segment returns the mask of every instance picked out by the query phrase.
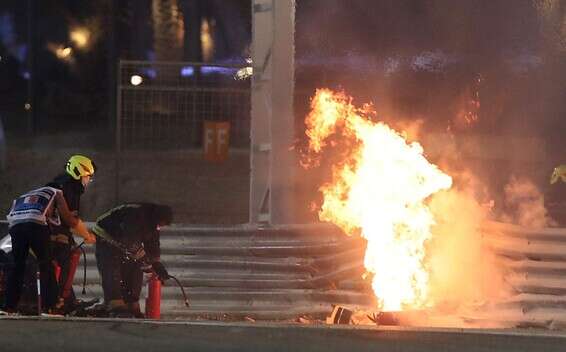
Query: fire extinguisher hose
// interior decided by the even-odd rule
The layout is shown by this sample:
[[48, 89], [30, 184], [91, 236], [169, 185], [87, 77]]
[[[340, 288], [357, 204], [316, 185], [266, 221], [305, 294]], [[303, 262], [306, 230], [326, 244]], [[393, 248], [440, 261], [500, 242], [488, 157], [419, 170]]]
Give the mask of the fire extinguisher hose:
[[[135, 262], [140, 262], [131, 256], [127, 249], [119, 242], [115, 240], [109, 236], [103, 231], [92, 231], [96, 236], [104, 241], [111, 246], [117, 249], [125, 255], [128, 260]], [[173, 279], [180, 288], [183, 295], [185, 306], [188, 307], [190, 306], [188, 298], [184, 289], [182, 285], [178, 279], [173, 276], [169, 275], [169, 278]]]
[[84, 247], [81, 246], [84, 244], [84, 240], [78, 247], [81, 251], [83, 256], [83, 277], [82, 294], [85, 295], [86, 293], [86, 284], [87, 266], [86, 253]]
[[[82, 294], [85, 295], [86, 293], [86, 281], [87, 267], [86, 254], [85, 250], [83, 246], [86, 243], [83, 241], [73, 249], [75, 250], [80, 249], [82, 253], [83, 257], [83, 275]], [[61, 262], [62, 264], [69, 260], [71, 256], [72, 252], [72, 250]]]
[[171, 275], [169, 275], [169, 278], [173, 279], [181, 290], [182, 294], [184, 298], [184, 302], [186, 307], [190, 307], [189, 301], [183, 286], [177, 278]]

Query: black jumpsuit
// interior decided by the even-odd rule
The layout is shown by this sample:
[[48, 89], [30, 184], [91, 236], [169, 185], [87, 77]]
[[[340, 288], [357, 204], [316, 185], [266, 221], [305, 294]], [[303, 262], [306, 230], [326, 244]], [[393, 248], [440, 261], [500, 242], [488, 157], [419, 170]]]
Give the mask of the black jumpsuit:
[[[98, 236], [95, 253], [104, 293], [104, 299], [106, 303], [122, 299], [126, 304], [139, 302], [143, 278], [143, 273], [141, 269], [141, 263], [151, 263], [159, 260], [160, 254], [159, 232], [158, 228], [159, 220], [154, 211], [156, 205], [149, 203], [127, 203], [112, 209], [98, 218], [93, 230]], [[124, 252], [108, 242], [104, 241], [104, 237], [109, 237], [130, 253], [141, 253], [138, 261], [129, 260]]]

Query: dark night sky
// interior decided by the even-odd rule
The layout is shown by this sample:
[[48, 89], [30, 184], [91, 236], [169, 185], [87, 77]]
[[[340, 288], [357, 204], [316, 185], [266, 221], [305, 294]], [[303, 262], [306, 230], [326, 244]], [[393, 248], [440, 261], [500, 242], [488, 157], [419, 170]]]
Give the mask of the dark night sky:
[[[344, 89], [355, 98], [356, 103], [373, 102], [385, 121], [422, 119], [424, 130], [480, 135], [534, 137], [544, 141], [549, 152], [562, 158], [566, 150], [563, 134], [566, 126], [566, 0], [297, 0], [295, 38], [295, 107], [297, 126], [301, 126], [315, 88], [324, 87]], [[41, 118], [48, 116], [49, 124], [36, 121], [39, 126], [70, 133], [88, 131], [91, 126], [110, 127], [113, 96], [110, 52], [111, 0], [37, 0], [41, 7], [33, 25], [37, 49], [34, 56], [36, 67], [36, 108]], [[28, 43], [27, 0], [2, 0], [0, 5], [0, 113], [8, 132], [25, 130], [26, 112], [23, 108], [28, 98], [27, 61]], [[218, 47], [216, 61], [236, 58], [241, 60], [248, 56], [251, 33], [251, 2], [247, 0], [202, 0], [202, 15], [218, 21]], [[127, 59], [147, 59], [153, 49], [150, 0], [123, 0], [115, 13], [116, 57]], [[76, 53], [73, 63], [60, 61], [48, 47], [48, 42], [69, 45], [69, 26], [87, 23], [96, 35], [90, 50]], [[468, 126], [457, 117], [470, 110], [480, 118]], [[196, 0], [176, 0], [185, 5], [194, 5]], [[139, 8], [146, 3], [145, 14]], [[109, 135], [105, 129], [100, 135]]]
[[[427, 90], [436, 90], [438, 99], [453, 100], [463, 91], [470, 88], [477, 77], [482, 76], [494, 106], [484, 109], [484, 121], [493, 121], [502, 128], [516, 123], [506, 121], [500, 116], [516, 114], [511, 106], [533, 92], [528, 87], [535, 87], [538, 94], [544, 94], [546, 102], [535, 108], [552, 129], [566, 110], [560, 94], [564, 65], [559, 58], [564, 56], [564, 50], [553, 48], [556, 40], [548, 37], [537, 5], [539, 0], [486, 0], [464, 1], [438, 0], [298, 0], [296, 16], [296, 47], [297, 91], [312, 91], [313, 86], [327, 85], [345, 87], [361, 98], [381, 101], [386, 105], [395, 105], [408, 114], [421, 114], [435, 109], [438, 102], [427, 96]], [[38, 48], [36, 54], [38, 92], [44, 96], [51, 94], [61, 99], [82, 102], [70, 110], [89, 106], [88, 111], [107, 104], [109, 0], [91, 1], [67, 1], [45, 0], [41, 2], [36, 28]], [[26, 82], [23, 76], [26, 72], [27, 26], [26, 1], [4, 0], [0, 6], [0, 54], [4, 57], [0, 69], [3, 78], [0, 83], [0, 110], [20, 109], [26, 94]], [[249, 1], [230, 1], [209, 1], [204, 12], [222, 22], [232, 44], [222, 58], [245, 57], [250, 38]], [[77, 23], [89, 23], [98, 32], [95, 44], [88, 52], [78, 53], [74, 65], [62, 64], [46, 47], [47, 42], [68, 43], [68, 27]], [[141, 36], [132, 26], [133, 19], [132, 6], [117, 10], [117, 32], [118, 50], [122, 58], [141, 59], [134, 47]], [[556, 5], [553, 11], [563, 18], [566, 9], [565, 1], [550, 1]], [[513, 95], [504, 89], [511, 76], [515, 82]], [[493, 129], [494, 122], [483, 127]], [[386, 96], [374, 92], [388, 91]], [[7, 15], [14, 19], [12, 27]], [[104, 114], [107, 109], [101, 108], [99, 113]], [[523, 130], [530, 130], [527, 122]]]
[[[461, 105], [461, 98], [467, 91], [478, 90], [482, 98], [479, 123], [471, 132], [521, 134], [526, 135], [555, 134], [554, 139], [562, 139], [554, 131], [565, 128], [563, 117], [566, 113], [565, 93], [566, 61], [566, 28], [560, 26], [560, 19], [566, 18], [566, 1], [544, 2], [552, 5], [552, 12], [541, 6], [541, 0], [483, 0], [471, 1], [425, 0], [378, 1], [298, 0], [296, 34], [298, 87], [310, 84], [312, 72], [321, 72], [317, 79], [328, 85], [344, 88], [362, 101], [375, 101], [390, 112], [410, 116], [427, 116], [427, 120], [436, 118], [440, 129]], [[482, 84], [475, 84], [479, 77]]]

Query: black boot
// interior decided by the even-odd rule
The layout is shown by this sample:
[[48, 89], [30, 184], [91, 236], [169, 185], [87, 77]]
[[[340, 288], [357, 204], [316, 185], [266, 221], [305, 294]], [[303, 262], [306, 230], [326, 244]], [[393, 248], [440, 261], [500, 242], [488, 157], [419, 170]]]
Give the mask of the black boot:
[[77, 316], [92, 317], [98, 317], [100, 318], [109, 317], [109, 313], [110, 309], [107, 304], [103, 303], [97, 303], [93, 305], [89, 307], [88, 307], [81, 311], [81, 314], [77, 314]]
[[133, 317], [139, 319], [144, 319], [145, 317], [144, 313], [142, 312], [141, 311], [140, 307], [139, 302], [135, 302], [131, 303], [128, 303], [128, 307]]

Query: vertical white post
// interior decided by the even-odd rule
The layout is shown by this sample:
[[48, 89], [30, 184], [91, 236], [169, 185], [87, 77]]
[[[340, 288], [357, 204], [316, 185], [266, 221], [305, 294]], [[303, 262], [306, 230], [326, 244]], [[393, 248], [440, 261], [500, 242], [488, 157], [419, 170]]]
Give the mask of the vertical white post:
[[290, 150], [294, 136], [293, 96], [294, 84], [294, 42], [295, 0], [252, 0], [252, 58], [253, 62], [251, 124], [251, 151], [250, 164], [251, 168], [250, 187], [250, 223], [284, 224], [293, 222], [293, 209], [294, 161], [293, 154]]

